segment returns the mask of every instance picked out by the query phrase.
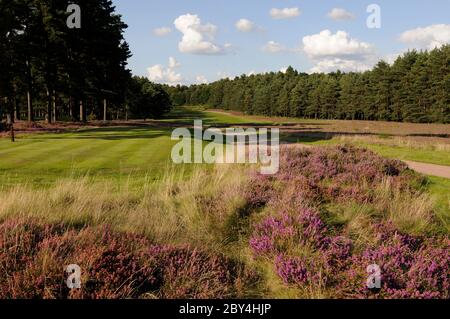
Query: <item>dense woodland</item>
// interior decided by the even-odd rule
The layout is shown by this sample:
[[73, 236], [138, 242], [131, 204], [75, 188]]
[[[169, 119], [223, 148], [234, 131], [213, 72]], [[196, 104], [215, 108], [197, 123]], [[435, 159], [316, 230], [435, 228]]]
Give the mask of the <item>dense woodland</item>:
[[137, 118], [156, 118], [170, 110], [171, 105], [204, 105], [208, 107], [241, 111], [250, 114], [328, 119], [386, 120], [390, 121], [450, 123], [450, 45], [429, 51], [408, 51], [391, 65], [381, 60], [371, 71], [360, 73], [346, 73], [314, 74], [300, 73], [291, 67], [285, 72], [269, 73], [225, 79], [209, 84], [173, 87], [152, 83], [146, 78], [132, 76], [127, 67], [127, 61], [131, 54], [123, 35], [127, 26], [117, 14], [111, 0], [77, 0], [81, 10], [81, 28], [69, 28], [66, 21], [71, 14], [67, 9], [69, 2], [57, 0], [0, 0], [0, 120], [11, 122], [15, 120], [77, 121]]
[[167, 87], [175, 105], [204, 105], [208, 107], [242, 111], [248, 114], [313, 118], [320, 119], [377, 120], [413, 122], [431, 122], [450, 123], [450, 45], [429, 51], [410, 51], [401, 56], [391, 65], [381, 60], [371, 71], [360, 73], [347, 73], [313, 74], [299, 73], [291, 67], [284, 73], [268, 73], [248, 76], [243, 75], [232, 80], [225, 79], [206, 85]]
[[128, 45], [124, 40], [123, 33], [127, 26], [116, 12], [111, 0], [76, 0], [81, 10], [81, 28], [68, 28], [67, 21], [72, 12], [67, 9], [70, 2], [57, 0], [0, 0], [0, 119], [8, 119], [8, 123], [20, 119], [31, 121], [44, 119], [48, 122], [67, 120], [84, 121], [98, 119], [110, 119], [132, 117], [156, 117], [167, 111], [170, 106], [169, 96], [160, 85], [151, 83], [146, 79], [131, 76], [131, 72], [127, 68], [127, 60], [131, 55]]

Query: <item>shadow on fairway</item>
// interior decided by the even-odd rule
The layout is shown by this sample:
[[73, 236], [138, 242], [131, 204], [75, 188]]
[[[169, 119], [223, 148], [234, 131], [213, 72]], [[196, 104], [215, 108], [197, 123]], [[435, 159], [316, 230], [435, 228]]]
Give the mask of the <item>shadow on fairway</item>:
[[172, 130], [158, 128], [130, 127], [104, 127], [102, 128], [88, 129], [70, 133], [66, 134], [55, 135], [47, 136], [36, 136], [37, 139], [66, 140], [72, 139], [87, 140], [115, 140], [138, 139], [152, 139], [165, 136], [170, 136]]

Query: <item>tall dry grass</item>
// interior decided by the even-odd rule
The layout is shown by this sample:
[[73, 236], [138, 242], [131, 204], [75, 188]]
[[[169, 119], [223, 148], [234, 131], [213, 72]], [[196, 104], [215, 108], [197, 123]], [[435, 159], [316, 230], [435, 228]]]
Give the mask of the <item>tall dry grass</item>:
[[424, 192], [408, 192], [403, 190], [393, 183], [392, 179], [386, 178], [372, 190], [373, 198], [372, 202], [362, 203], [358, 203], [353, 201], [335, 206], [330, 206], [331, 221], [340, 225], [345, 225], [346, 231], [355, 239], [355, 243], [363, 245], [373, 240], [373, 235], [370, 231], [372, 223], [377, 220], [390, 223], [397, 229], [403, 233], [414, 235], [432, 234], [440, 231], [445, 228], [445, 225], [441, 225], [441, 221], [437, 219], [434, 211], [435, 203], [431, 196]]
[[[336, 297], [335, 287], [324, 282], [316, 270], [329, 271], [330, 278], [339, 279], [337, 267], [346, 268], [353, 255], [359, 258], [368, 247], [379, 249], [381, 256], [385, 253], [378, 240], [377, 232], [392, 238], [397, 236], [378, 228], [392, 224], [396, 231], [433, 238], [436, 225], [432, 200], [413, 186], [416, 181], [401, 163], [383, 162], [381, 158], [356, 149], [338, 148], [289, 151], [278, 176], [266, 177], [248, 173], [247, 166], [236, 165], [195, 166], [193, 170], [185, 171], [171, 167], [164, 171], [162, 180], [145, 182], [139, 187], [132, 183], [117, 184], [112, 181], [100, 181], [90, 177], [84, 177], [61, 180], [54, 186], [47, 189], [38, 189], [25, 185], [0, 190], [0, 221], [19, 219], [37, 221], [43, 225], [62, 223], [74, 232], [87, 226], [110, 226], [110, 230], [143, 235], [152, 243], [200, 248], [210, 253], [220, 252], [245, 264], [246, 268], [257, 271], [262, 279], [255, 287], [242, 286], [256, 291], [244, 291], [246, 296], [318, 298]], [[310, 273], [311, 284], [293, 284], [292, 280], [301, 275], [305, 269]], [[264, 250], [273, 238], [277, 239], [274, 249], [282, 249], [274, 255], [266, 255]], [[182, 278], [195, 282], [190, 287], [206, 280], [202, 277], [192, 279], [189, 274]], [[311, 259], [321, 267], [309, 271]], [[375, 175], [371, 182], [364, 177], [370, 173]], [[343, 171], [338, 175], [334, 165], [339, 165]], [[87, 241], [95, 249], [89, 235]], [[171, 287], [162, 291], [174, 291]], [[265, 233], [277, 235], [272, 238]], [[38, 274], [47, 274], [39, 269]], [[338, 265], [330, 266], [335, 260]]]
[[16, 218], [35, 219], [43, 223], [63, 223], [81, 228], [86, 226], [109, 225], [115, 230], [142, 234], [157, 242], [179, 244], [203, 245], [207, 243], [210, 248], [220, 250], [224, 240], [223, 235], [226, 231], [227, 219], [237, 212], [243, 203], [243, 186], [247, 176], [242, 173], [242, 167], [233, 165], [217, 165], [212, 168], [196, 167], [191, 173], [171, 167], [167, 169], [161, 181], [144, 183], [140, 188], [123, 185], [119, 188], [114, 182], [98, 181], [90, 177], [84, 177], [60, 181], [48, 189], [35, 189], [27, 185], [17, 186], [0, 192], [0, 219]]

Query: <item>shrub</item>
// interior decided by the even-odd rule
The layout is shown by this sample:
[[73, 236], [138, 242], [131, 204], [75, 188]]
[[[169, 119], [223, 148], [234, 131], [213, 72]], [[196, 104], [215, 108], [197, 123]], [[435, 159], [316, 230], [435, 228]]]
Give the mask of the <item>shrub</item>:
[[[273, 177], [259, 177], [250, 187], [255, 202], [266, 207], [268, 214], [253, 225], [253, 231], [249, 244], [255, 258], [269, 259], [273, 262], [274, 270], [285, 284], [309, 291], [326, 288], [329, 297], [365, 298], [449, 298], [449, 281], [448, 277], [450, 262], [448, 237], [434, 237], [424, 240], [420, 234], [431, 222], [430, 211], [426, 203], [419, 214], [411, 214], [412, 205], [402, 202], [402, 198], [415, 203], [414, 198], [419, 198], [422, 203], [427, 202], [415, 186], [420, 178], [409, 172], [403, 163], [382, 158], [369, 151], [346, 146], [320, 149], [284, 149], [279, 173]], [[354, 239], [345, 232], [345, 227], [331, 227], [324, 222], [323, 213], [326, 204], [338, 205], [350, 202], [354, 205], [371, 206], [373, 210], [379, 210], [378, 214], [370, 217], [365, 225], [365, 240]], [[366, 267], [375, 263], [381, 267], [382, 290], [375, 293], [369, 290], [366, 283], [368, 276]], [[412, 230], [408, 235], [397, 228]]]
[[[257, 281], [255, 274], [247, 270], [243, 265], [220, 254], [213, 254], [186, 246], [155, 245], [144, 237], [131, 234], [113, 232], [107, 228], [86, 228], [81, 230], [67, 229], [62, 225], [42, 226], [30, 221], [10, 220], [0, 223], [0, 265], [7, 275], [0, 278], [0, 298], [76, 298], [99, 299], [158, 297], [167, 298], [219, 298], [243, 296], [245, 288]], [[82, 270], [82, 289], [69, 290], [65, 282], [67, 277], [64, 267], [70, 264], [78, 264]]]

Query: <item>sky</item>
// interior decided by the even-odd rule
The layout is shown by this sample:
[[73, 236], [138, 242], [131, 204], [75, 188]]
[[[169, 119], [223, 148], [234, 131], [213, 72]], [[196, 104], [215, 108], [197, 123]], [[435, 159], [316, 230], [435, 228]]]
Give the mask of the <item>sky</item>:
[[339, 69], [343, 71], [363, 71], [369, 69], [381, 59], [391, 62], [400, 54], [410, 49], [431, 49], [450, 42], [450, 0], [374, 0], [368, 1], [358, 0], [199, 0], [113, 0], [116, 10], [128, 25], [125, 36], [133, 55], [128, 62], [134, 75], [145, 76], [155, 82], [173, 85], [212, 82], [222, 78], [248, 74], [285, 70], [289, 65], [302, 72], [331, 72]]

